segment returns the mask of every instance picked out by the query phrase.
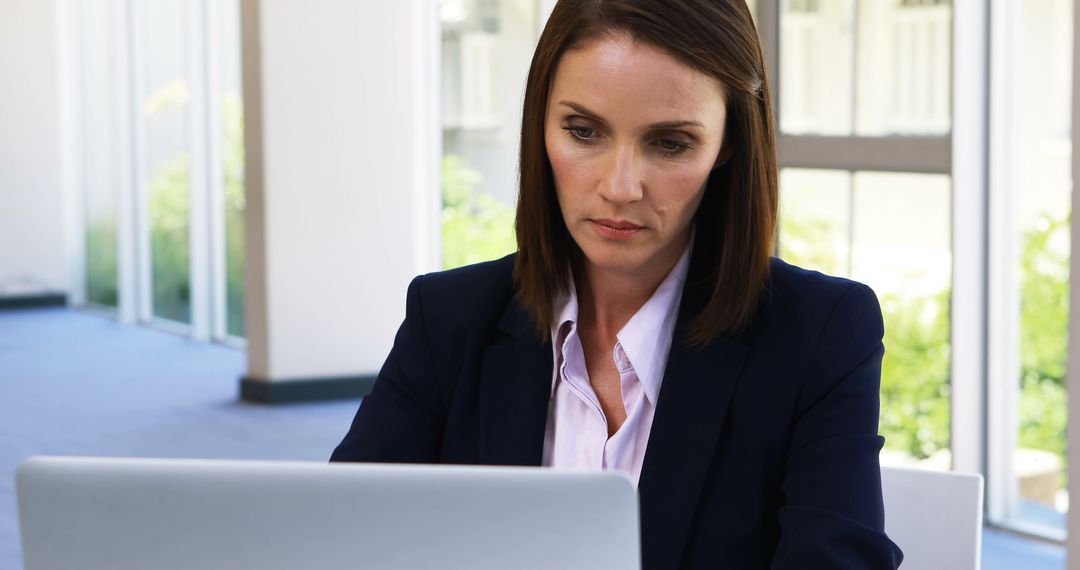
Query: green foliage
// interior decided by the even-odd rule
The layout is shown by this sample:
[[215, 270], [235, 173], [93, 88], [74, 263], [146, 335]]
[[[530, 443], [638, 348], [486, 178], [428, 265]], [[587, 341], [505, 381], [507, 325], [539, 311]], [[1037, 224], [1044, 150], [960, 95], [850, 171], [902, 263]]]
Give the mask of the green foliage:
[[[189, 160], [186, 154], [180, 154], [159, 166], [150, 181], [150, 207], [154, 292], [154, 311], [156, 315], [181, 322], [190, 322], [190, 300], [188, 260], [189, 179]], [[244, 182], [243, 115], [242, 101], [237, 94], [225, 94], [221, 100], [222, 160], [225, 221], [227, 333], [237, 336], [244, 336], [244, 219], [245, 205]]]
[[1066, 390], [1061, 384], [1049, 381], [1031, 382], [1025, 381], [1022, 386], [1019, 405], [1020, 430], [1019, 446], [1023, 448], [1045, 450], [1056, 454], [1065, 462], [1067, 413]]
[[[1020, 447], [1050, 451], [1064, 458], [1066, 421], [1064, 377], [1065, 372], [1069, 292], [1068, 213], [1058, 217], [1044, 215], [1023, 236], [1021, 263], [1021, 356], [1019, 416], [1019, 443]], [[886, 352], [882, 367], [880, 432], [886, 437], [886, 446], [922, 459], [950, 445], [950, 332], [949, 313], [950, 291], [946, 289], [935, 295], [923, 297], [887, 296], [882, 298]], [[828, 271], [839, 266], [827, 246], [830, 232], [828, 221], [784, 217], [781, 230], [785, 257], [795, 263]]]
[[[884, 343], [886, 350], [882, 364], [880, 430], [889, 448], [899, 450], [921, 459], [949, 446], [950, 392], [949, 290], [944, 290], [935, 295], [919, 297], [889, 295], [880, 299], [885, 326]], [[781, 220], [781, 241], [785, 258], [796, 264], [839, 275], [841, 265], [830, 245], [833, 232], [827, 219], [785, 216]]]
[[[159, 164], [152, 174], [149, 184], [149, 203], [154, 315], [180, 322], [190, 322], [190, 302], [188, 240], [189, 224], [189, 157], [182, 152]], [[242, 102], [238, 94], [225, 94], [221, 101], [224, 203], [225, 207], [227, 333], [237, 336], [244, 336], [244, 217], [245, 205], [244, 182], [243, 116]], [[116, 230], [114, 221], [104, 221], [90, 224], [87, 230], [87, 297], [92, 302], [112, 306], [117, 304]], [[169, 107], [162, 103], [152, 107], [155, 112]]]
[[812, 217], [796, 220], [787, 218], [783, 219], [780, 239], [781, 257], [805, 268], [810, 268], [831, 275], [840, 275], [843, 271], [843, 264], [834, 248], [829, 246], [832, 236], [833, 230], [828, 220]]
[[88, 224], [85, 248], [87, 261], [86, 268], [86, 298], [89, 302], [110, 307], [116, 307], [118, 302], [118, 289], [117, 246], [115, 225], [110, 219], [92, 221]]
[[1044, 214], [1025, 232], [1021, 260], [1021, 394], [1019, 406], [1020, 434], [1020, 447], [1045, 450], [1058, 454], [1064, 461], [1066, 424], [1066, 393], [1064, 384], [1067, 348], [1069, 297], [1069, 216], [1067, 212], [1057, 216]]
[[482, 174], [470, 167], [462, 157], [447, 154], [442, 160], [443, 192], [442, 233], [443, 251], [443, 266], [447, 269], [498, 258], [516, 250], [516, 241], [513, 230], [514, 218], [513, 210], [490, 195], [474, 189], [482, 180]]
[[945, 290], [933, 297], [913, 297], [885, 296], [881, 300], [885, 329], [884, 342], [886, 350], [882, 365], [880, 431], [890, 448], [902, 450], [917, 458], [923, 459], [942, 449], [949, 448], [950, 424], [950, 362], [949, 291]]
[[189, 249], [188, 245], [189, 225], [189, 156], [185, 153], [180, 153], [159, 165], [152, 175], [149, 185], [149, 206], [153, 293], [153, 313], [159, 317], [185, 323], [190, 323]]
[[245, 189], [243, 133], [244, 129], [244, 118], [242, 100], [238, 94], [229, 93], [222, 96], [221, 112], [223, 143], [223, 164], [225, 215], [226, 261], [226, 306], [227, 314], [226, 327], [228, 334], [241, 337], [245, 336], [244, 307], [245, 283]]

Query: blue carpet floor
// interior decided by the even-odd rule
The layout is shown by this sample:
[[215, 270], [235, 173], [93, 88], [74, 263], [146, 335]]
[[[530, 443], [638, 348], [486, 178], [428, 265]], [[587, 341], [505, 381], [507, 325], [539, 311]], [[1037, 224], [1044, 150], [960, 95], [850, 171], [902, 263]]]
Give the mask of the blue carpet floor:
[[[238, 380], [244, 371], [244, 352], [140, 327], [119, 324], [105, 317], [65, 309], [41, 310], [0, 311], [0, 570], [21, 568], [13, 477], [16, 466], [29, 456], [39, 454], [256, 459], [326, 460], [347, 428], [357, 405], [355, 401], [269, 407], [238, 402]], [[991, 530], [984, 533], [983, 569], [988, 570], [1063, 570], [1064, 549]]]
[[189, 340], [175, 335], [117, 323], [104, 317], [63, 309], [0, 312], [0, 570], [22, 568], [14, 492], [14, 468], [27, 457], [38, 454], [261, 459], [326, 460], [347, 429], [358, 403], [354, 401], [269, 407], [237, 401], [238, 380], [244, 371], [245, 354], [238, 350]]

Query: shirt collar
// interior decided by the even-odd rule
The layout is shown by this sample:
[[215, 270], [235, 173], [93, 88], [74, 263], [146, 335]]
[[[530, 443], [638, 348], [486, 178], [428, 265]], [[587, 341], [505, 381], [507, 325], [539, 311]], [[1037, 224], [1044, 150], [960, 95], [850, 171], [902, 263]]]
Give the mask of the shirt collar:
[[566, 339], [575, 327], [578, 316], [578, 303], [572, 270], [569, 274], [568, 287], [566, 291], [560, 291], [556, 297], [554, 305], [556, 317], [552, 327], [551, 333], [553, 356], [553, 370], [550, 397], [554, 396], [562, 362], [563, 348]]
[[683, 288], [688, 271], [691, 245], [687, 244], [678, 262], [653, 294], [616, 336], [631, 363], [651, 403], [655, 406], [671, 346]]
[[[618, 342], [631, 363], [648, 399], [655, 406], [671, 346], [681, 298], [688, 271], [693, 240], [692, 235], [681, 256], [672, 269], [653, 294], [617, 334]], [[576, 327], [579, 306], [573, 276], [571, 271], [568, 290], [557, 295], [554, 306], [556, 317], [552, 331], [554, 368], [552, 382], [552, 395], [555, 391], [563, 344], [570, 331]]]

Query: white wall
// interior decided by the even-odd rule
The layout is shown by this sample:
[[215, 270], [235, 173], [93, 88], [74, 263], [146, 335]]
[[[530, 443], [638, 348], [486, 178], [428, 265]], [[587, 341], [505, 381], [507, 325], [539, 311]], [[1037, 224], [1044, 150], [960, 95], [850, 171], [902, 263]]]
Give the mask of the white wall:
[[250, 378], [266, 381], [372, 374], [381, 367], [404, 313], [405, 289], [413, 275], [436, 267], [438, 130], [435, 70], [438, 32], [434, 1], [417, 0], [374, 3], [351, 0], [244, 0], [242, 4], [247, 166], [247, 322]]
[[4, 0], [0, 9], [0, 297], [14, 295], [68, 290], [64, 227], [64, 206], [62, 184], [60, 118], [56, 3], [46, 0]]

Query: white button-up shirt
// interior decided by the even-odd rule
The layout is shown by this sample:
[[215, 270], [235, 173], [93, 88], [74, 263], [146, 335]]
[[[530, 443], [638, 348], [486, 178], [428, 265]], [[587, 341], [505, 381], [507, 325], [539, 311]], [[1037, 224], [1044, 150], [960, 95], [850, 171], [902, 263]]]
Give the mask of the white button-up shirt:
[[578, 328], [578, 301], [574, 284], [570, 284], [569, 293], [556, 300], [556, 324], [552, 332], [554, 368], [543, 453], [543, 466], [615, 470], [627, 473], [634, 482], [638, 481], [671, 344], [679, 306], [688, 269], [691, 245], [688, 244], [682, 255], [669, 274], [653, 294], [618, 333], [612, 356], [620, 375], [621, 394], [627, 417], [618, 431], [609, 438], [607, 420], [590, 382]]

